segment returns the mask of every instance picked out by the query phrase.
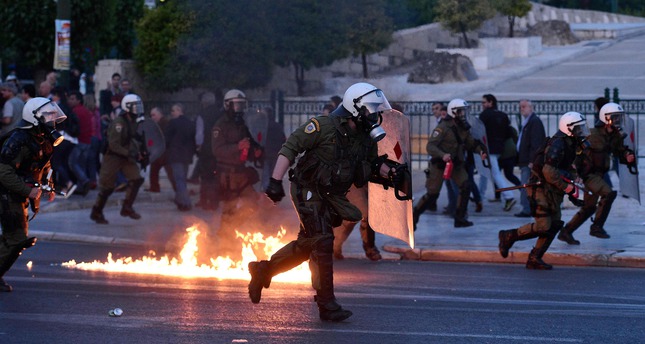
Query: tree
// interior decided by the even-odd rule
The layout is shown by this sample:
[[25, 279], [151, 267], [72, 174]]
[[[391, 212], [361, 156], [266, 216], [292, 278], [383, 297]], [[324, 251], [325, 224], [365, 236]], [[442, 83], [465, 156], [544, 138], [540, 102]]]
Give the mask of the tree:
[[272, 28], [266, 16], [268, 3], [250, 0], [239, 0], [234, 3], [222, 0], [194, 0], [190, 1], [165, 1], [164, 5], [149, 11], [137, 28], [140, 43], [136, 49], [137, 63], [146, 84], [150, 89], [164, 91], [175, 91], [185, 87], [228, 88], [250, 88], [264, 85], [270, 79], [273, 56], [271, 41]]
[[56, 15], [56, 3], [48, 0], [26, 1], [2, 0], [0, 4], [0, 20], [3, 24], [3, 28], [0, 32], [0, 41], [4, 47], [0, 52], [0, 57], [4, 62], [19, 63], [40, 70], [47, 70], [52, 69], [54, 49], [54, 34], [55, 30], [54, 23]]
[[368, 79], [368, 73], [366, 55], [383, 50], [392, 42], [393, 26], [391, 19], [385, 13], [385, 4], [384, 0], [355, 0], [344, 5], [348, 8], [343, 12], [348, 23], [347, 40], [354, 56], [360, 55], [363, 68], [363, 77]]
[[438, 3], [436, 11], [438, 19], [444, 27], [455, 33], [461, 33], [465, 42], [467, 48], [471, 48], [466, 32], [478, 29], [484, 21], [493, 17], [496, 13], [488, 0], [443, 0]]
[[493, 5], [496, 10], [503, 15], [507, 16], [509, 24], [509, 37], [514, 37], [514, 25], [516, 17], [523, 17], [531, 10], [532, 6], [529, 0], [494, 0]]
[[297, 87], [297, 92], [300, 97], [304, 94], [304, 72], [313, 67], [322, 67], [330, 64], [337, 59], [348, 56], [350, 51], [347, 45], [346, 34], [347, 24], [343, 15], [344, 11], [337, 11], [347, 6], [340, 1], [294, 0], [278, 0], [272, 2], [271, 12], [272, 22], [275, 32], [273, 37], [275, 54], [273, 62], [280, 67], [293, 66]]
[[142, 77], [146, 88], [160, 90], [175, 90], [184, 86], [183, 81], [190, 75], [190, 71], [186, 69], [184, 64], [177, 63], [176, 57], [172, 52], [177, 49], [179, 37], [190, 30], [194, 22], [194, 14], [180, 11], [178, 6], [172, 1], [162, 6], [156, 7], [155, 9], [146, 11], [141, 21], [137, 24], [136, 29], [139, 44], [134, 48], [134, 56], [137, 68]]

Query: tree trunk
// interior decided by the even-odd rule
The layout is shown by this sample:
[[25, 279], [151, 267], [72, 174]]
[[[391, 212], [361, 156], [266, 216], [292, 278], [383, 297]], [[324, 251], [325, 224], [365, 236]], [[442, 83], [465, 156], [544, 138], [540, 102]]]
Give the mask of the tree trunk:
[[469, 40], [466, 34], [466, 31], [464, 26], [461, 22], [459, 25], [460, 26], [460, 30], [464, 39], [466, 46], [467, 49], [469, 49], [471, 48]]
[[363, 51], [361, 54], [362, 65], [363, 69], [363, 78], [367, 79], [368, 77], [368, 72], [366, 59], [366, 55]]
[[509, 36], [510, 38], [514, 37], [514, 26], [515, 16], [508, 16], [509, 28]]
[[300, 64], [294, 63], [295, 75], [296, 82], [297, 86], [297, 95], [299, 96], [303, 96], [304, 94], [304, 69]]

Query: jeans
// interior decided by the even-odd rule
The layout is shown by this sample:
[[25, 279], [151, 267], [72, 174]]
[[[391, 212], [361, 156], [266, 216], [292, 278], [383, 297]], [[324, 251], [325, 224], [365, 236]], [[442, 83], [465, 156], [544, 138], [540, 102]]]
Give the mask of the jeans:
[[[520, 203], [522, 208], [521, 212], [527, 214], [531, 214], [530, 204], [527, 195], [526, 188], [522, 188], [520, 191]], [[521, 173], [521, 184], [527, 184], [531, 174], [531, 169], [527, 166], [520, 167]]]
[[89, 155], [91, 148], [90, 144], [78, 143], [72, 150], [70, 154], [68, 163], [70, 169], [74, 175], [79, 186], [82, 186], [89, 182], [90, 180], [87, 173], [89, 165]]
[[168, 165], [170, 165], [175, 183], [176, 188], [175, 193], [175, 200], [174, 200], [178, 207], [180, 206], [185, 207], [192, 207], [191, 199], [190, 199], [187, 187], [188, 164], [182, 163], [172, 163]]
[[[499, 154], [490, 154], [491, 173], [495, 184], [498, 188], [503, 188], [510, 187], [511, 183], [504, 178], [500, 169], [498, 162]], [[513, 199], [513, 191], [505, 191], [501, 193], [502, 197], [505, 201], [508, 200]]]

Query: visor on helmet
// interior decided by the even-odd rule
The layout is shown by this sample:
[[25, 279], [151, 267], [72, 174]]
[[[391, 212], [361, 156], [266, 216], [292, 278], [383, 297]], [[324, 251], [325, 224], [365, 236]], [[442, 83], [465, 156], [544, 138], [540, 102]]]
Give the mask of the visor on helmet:
[[367, 111], [367, 115], [376, 114], [392, 109], [388, 101], [383, 93], [380, 89], [375, 89], [360, 97], [356, 100], [356, 104], [361, 107], [365, 107]]
[[67, 118], [65, 114], [55, 102], [49, 102], [44, 104], [38, 108], [33, 111], [34, 115], [38, 118], [42, 118], [43, 123], [49, 123], [51, 122], [56, 123], [60, 123]]
[[139, 100], [127, 103], [127, 105], [129, 112], [134, 113], [132, 114], [140, 115], [145, 113], [144, 108], [143, 102], [140, 100]]

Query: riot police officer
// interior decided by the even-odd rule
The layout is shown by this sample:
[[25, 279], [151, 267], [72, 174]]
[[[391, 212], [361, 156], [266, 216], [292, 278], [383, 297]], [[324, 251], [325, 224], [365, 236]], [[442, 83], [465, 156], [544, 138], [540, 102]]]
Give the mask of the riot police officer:
[[127, 94], [121, 101], [122, 112], [110, 123], [107, 134], [108, 146], [104, 155], [99, 177], [99, 192], [89, 218], [100, 224], [109, 224], [103, 213], [103, 210], [109, 196], [113, 193], [118, 172], [122, 171], [127, 181], [125, 196], [120, 213], [121, 216], [137, 220], [142, 217], [134, 210], [133, 205], [144, 179], [141, 175], [138, 163], [144, 168], [148, 163], [148, 155], [146, 146], [137, 132], [137, 121], [143, 120], [144, 111], [143, 102], [137, 94]]
[[[22, 118], [17, 127], [2, 137], [2, 147], [0, 151], [0, 224], [2, 228], [2, 236], [0, 236], [0, 292], [12, 292], [12, 287], [3, 280], [3, 276], [11, 267], [24, 250], [34, 245], [36, 241], [36, 237], [28, 237], [28, 210], [30, 206], [34, 214], [38, 212], [40, 200], [42, 193], [41, 185], [48, 185], [49, 181], [47, 177], [51, 169], [50, 162], [54, 146], [58, 145], [63, 139], [55, 128], [55, 124], [65, 120], [66, 116], [56, 103], [46, 98], [39, 97], [30, 99], [22, 109]], [[49, 191], [48, 197], [51, 202], [54, 198], [54, 193]]]
[[499, 250], [502, 257], [506, 258], [511, 247], [517, 240], [526, 240], [538, 237], [536, 244], [530, 253], [526, 265], [527, 269], [549, 270], [553, 267], [541, 260], [556, 235], [562, 228], [564, 223], [561, 219], [561, 205], [564, 195], [568, 194], [571, 201], [576, 205], [581, 206], [580, 202], [577, 198], [578, 189], [574, 182], [576, 177], [576, 172], [573, 166], [578, 156], [583, 151], [588, 131], [585, 118], [579, 112], [567, 112], [559, 118], [558, 126], [559, 130], [547, 143], [543, 152], [538, 152], [533, 163], [532, 174], [527, 192], [535, 222], [524, 225], [516, 229], [502, 230], [498, 232], [499, 244]]
[[221, 256], [229, 255], [233, 258], [240, 258], [241, 252], [235, 234], [235, 230], [241, 230], [240, 225], [249, 219], [255, 212], [258, 194], [252, 186], [259, 181], [259, 174], [255, 168], [247, 166], [247, 162], [260, 162], [263, 157], [263, 148], [253, 139], [245, 122], [244, 117], [247, 107], [247, 98], [243, 91], [232, 89], [224, 94], [224, 113], [215, 124], [212, 129], [212, 152], [217, 162], [216, 173], [222, 206], [221, 224], [217, 234], [219, 247], [217, 253]]
[[456, 182], [459, 189], [459, 194], [454, 219], [454, 227], [468, 227], [474, 224], [467, 220], [467, 208], [470, 191], [470, 185], [467, 172], [465, 168], [465, 150], [477, 152], [485, 159], [487, 153], [484, 146], [475, 141], [469, 130], [470, 126], [467, 120], [467, 111], [469, 106], [465, 100], [456, 98], [449, 102], [447, 115], [433, 131], [426, 147], [431, 157], [426, 185], [427, 193], [422, 197], [413, 210], [413, 218], [415, 226], [423, 212], [436, 204], [443, 181], [444, 170], [448, 164], [452, 164], [452, 172], [449, 178]]
[[590, 235], [600, 238], [610, 238], [609, 234], [603, 228], [617, 194], [603, 177], [610, 167], [611, 153], [618, 157], [621, 163], [631, 164], [635, 161], [634, 153], [623, 144], [623, 137], [621, 129], [625, 119], [625, 114], [621, 106], [615, 103], [607, 103], [600, 109], [599, 118], [595, 127], [590, 130], [590, 134], [587, 138], [589, 145], [585, 151], [578, 167], [578, 175], [582, 178], [587, 192], [584, 195], [584, 205], [563, 228], [558, 235], [558, 239], [566, 242], [571, 245], [577, 245], [581, 244], [571, 234], [584, 223], [595, 212], [593, 223], [590, 227]]
[[282, 178], [298, 155], [303, 153], [294, 169], [290, 169], [291, 197], [301, 223], [298, 239], [286, 245], [273, 255], [269, 261], [251, 262], [248, 267], [252, 278], [248, 286], [250, 299], [254, 304], [260, 302], [262, 288], [268, 288], [273, 276], [290, 269], [309, 259], [320, 319], [326, 321], [341, 321], [351, 316], [352, 312], [341, 307], [335, 299], [333, 281], [333, 227], [338, 226], [344, 220], [356, 222], [362, 219], [361, 211], [348, 201], [346, 194], [352, 184], [360, 187], [371, 181], [392, 186], [400, 185], [405, 166], [379, 156], [376, 142], [385, 136], [385, 132], [379, 125], [383, 113], [392, 110], [385, 96], [381, 90], [367, 83], [357, 83], [348, 88], [344, 95], [342, 104], [328, 116], [318, 116], [311, 119], [292, 133], [280, 151], [266, 194], [273, 202], [278, 202], [285, 196], [282, 184]]

